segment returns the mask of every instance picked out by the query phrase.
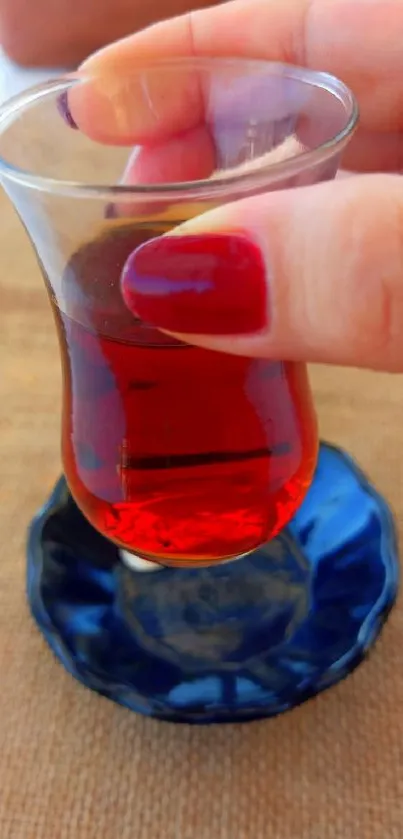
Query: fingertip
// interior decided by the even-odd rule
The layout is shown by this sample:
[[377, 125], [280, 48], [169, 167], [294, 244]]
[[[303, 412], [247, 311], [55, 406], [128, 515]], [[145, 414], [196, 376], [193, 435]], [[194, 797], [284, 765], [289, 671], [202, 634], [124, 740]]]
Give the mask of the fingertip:
[[77, 131], [78, 126], [72, 115], [69, 104], [68, 92], [69, 91], [65, 90], [58, 96], [57, 101], [57, 108], [61, 117], [68, 126], [73, 129]]
[[82, 76], [68, 91], [68, 107], [69, 119], [91, 140], [106, 145], [128, 146], [137, 140], [141, 142], [141, 129], [140, 120], [136, 118], [136, 102], [131, 103], [129, 93], [125, 88], [124, 81], [116, 75], [101, 75]]
[[126, 169], [123, 180], [124, 184], [157, 184], [182, 183], [186, 181], [196, 181], [209, 178], [216, 166], [216, 155], [214, 143], [209, 132], [204, 125], [186, 132], [182, 132], [170, 138], [165, 142], [145, 145], [139, 148], [137, 153], [132, 156]]
[[169, 235], [149, 240], [135, 250], [129, 257], [122, 271], [121, 286], [126, 305], [144, 321], [162, 330], [209, 335], [253, 335], [268, 328], [270, 319], [270, 305], [265, 267], [260, 248], [248, 237], [238, 232], [187, 236]]
[[130, 145], [164, 142], [169, 138], [197, 127], [204, 119], [198, 72], [191, 67], [178, 65], [173, 61], [166, 64], [135, 64], [126, 72], [120, 72], [118, 67], [100, 69], [82, 68], [80, 77], [68, 92], [68, 117], [92, 140], [108, 145]]

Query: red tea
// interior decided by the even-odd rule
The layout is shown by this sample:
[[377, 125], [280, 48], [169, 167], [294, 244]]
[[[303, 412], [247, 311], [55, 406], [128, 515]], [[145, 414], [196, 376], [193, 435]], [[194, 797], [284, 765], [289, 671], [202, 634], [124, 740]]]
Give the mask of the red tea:
[[220, 560], [248, 552], [276, 534], [292, 516], [309, 486], [316, 460], [317, 445], [316, 424], [304, 365], [231, 357], [181, 344], [133, 318], [122, 302], [119, 285], [121, 269], [130, 252], [143, 241], [162, 232], [156, 229], [139, 230], [127, 225], [113, 228], [78, 251], [67, 264], [62, 281], [63, 312], [54, 304], [63, 358], [64, 406], [62, 446], [65, 471], [73, 496], [89, 521], [107, 537], [135, 554], [169, 564], [190, 563]]

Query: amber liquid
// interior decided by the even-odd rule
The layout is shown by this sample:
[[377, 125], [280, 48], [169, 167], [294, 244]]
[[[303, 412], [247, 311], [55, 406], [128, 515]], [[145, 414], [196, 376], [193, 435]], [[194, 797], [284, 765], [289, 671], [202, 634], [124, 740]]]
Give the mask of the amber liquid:
[[138, 243], [162, 231], [118, 226], [81, 248], [68, 263], [62, 281], [63, 312], [54, 304], [63, 358], [64, 398], [62, 446], [65, 471], [73, 495], [88, 520], [110, 540], [140, 556], [169, 564], [209, 562], [244, 554], [274, 536], [288, 521], [301, 502], [311, 480], [317, 453], [316, 422], [304, 365], [231, 357], [181, 344], [138, 322], [126, 309], [120, 296], [119, 279], [125, 259]]

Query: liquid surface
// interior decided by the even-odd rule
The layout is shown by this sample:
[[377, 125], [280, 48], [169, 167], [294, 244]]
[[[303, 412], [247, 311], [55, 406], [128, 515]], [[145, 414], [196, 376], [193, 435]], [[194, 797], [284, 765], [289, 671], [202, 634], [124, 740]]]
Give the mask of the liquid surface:
[[316, 424], [304, 365], [231, 357], [177, 343], [151, 328], [137, 322], [125, 308], [118, 283], [124, 262], [135, 246], [161, 231], [157, 229], [140, 230], [122, 226], [113, 228], [98, 239], [82, 247], [71, 259], [62, 278], [62, 311], [53, 303], [63, 357], [64, 398], [62, 448], [66, 476], [76, 501], [90, 522], [107, 537], [138, 555], [171, 564], [215, 561], [245, 553], [275, 535], [288, 521], [300, 503], [311, 480], [317, 453]]

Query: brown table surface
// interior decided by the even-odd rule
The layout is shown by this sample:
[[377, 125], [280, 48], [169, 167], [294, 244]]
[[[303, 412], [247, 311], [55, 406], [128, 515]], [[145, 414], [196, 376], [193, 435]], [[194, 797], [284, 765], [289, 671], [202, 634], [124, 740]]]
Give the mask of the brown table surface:
[[[397, 606], [372, 656], [347, 681], [296, 710], [275, 720], [244, 725], [203, 728], [170, 725], [143, 719], [86, 690], [63, 671], [34, 626], [26, 606], [24, 541], [27, 522], [46, 496], [59, 472], [59, 361], [54, 329], [42, 281], [24, 232], [4, 196], [0, 195], [0, 552], [0, 839], [403, 839], [403, 608]], [[400, 530], [403, 526], [403, 378], [341, 369], [315, 369], [311, 373], [323, 435], [349, 448], [394, 508]]]

